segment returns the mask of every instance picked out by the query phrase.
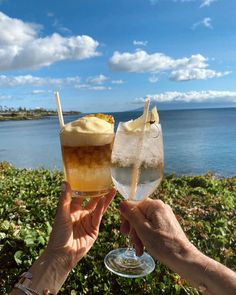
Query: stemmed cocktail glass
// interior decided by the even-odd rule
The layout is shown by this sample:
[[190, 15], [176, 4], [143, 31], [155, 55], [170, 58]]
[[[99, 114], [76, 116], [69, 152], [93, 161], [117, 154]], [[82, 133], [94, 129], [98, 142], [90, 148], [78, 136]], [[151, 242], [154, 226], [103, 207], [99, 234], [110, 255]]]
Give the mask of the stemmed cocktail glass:
[[[143, 122], [140, 128], [131, 129], [128, 123], [119, 123], [114, 142], [112, 153], [112, 166], [111, 171], [113, 183], [122, 196], [127, 200], [131, 200], [139, 202], [151, 195], [159, 185], [161, 181], [163, 173], [163, 164], [164, 160], [163, 151], [163, 142], [161, 124], [151, 117], [147, 104], [149, 100], [146, 104], [146, 109], [142, 117]], [[107, 254], [104, 260], [106, 267], [115, 274], [125, 277], [132, 278], [142, 277], [152, 272], [155, 267], [154, 261], [150, 255], [145, 252], [141, 257], [136, 256], [135, 251], [130, 245], [128, 248], [122, 248], [113, 250]]]

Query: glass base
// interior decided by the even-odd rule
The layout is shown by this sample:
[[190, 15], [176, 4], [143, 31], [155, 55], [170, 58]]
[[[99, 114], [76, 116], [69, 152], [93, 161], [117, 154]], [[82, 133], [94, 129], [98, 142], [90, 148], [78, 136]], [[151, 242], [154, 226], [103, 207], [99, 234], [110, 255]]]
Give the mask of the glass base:
[[122, 248], [113, 250], [107, 254], [104, 260], [105, 265], [107, 269], [116, 274], [123, 277], [130, 278], [136, 278], [145, 276], [151, 273], [155, 268], [155, 263], [153, 259], [150, 255], [145, 252], [140, 257], [135, 255], [135, 250], [131, 248]]
[[95, 191], [88, 192], [84, 192], [72, 190], [72, 197], [75, 198], [79, 197], [86, 198], [97, 197], [101, 197], [108, 193], [111, 190], [109, 189], [105, 190]]

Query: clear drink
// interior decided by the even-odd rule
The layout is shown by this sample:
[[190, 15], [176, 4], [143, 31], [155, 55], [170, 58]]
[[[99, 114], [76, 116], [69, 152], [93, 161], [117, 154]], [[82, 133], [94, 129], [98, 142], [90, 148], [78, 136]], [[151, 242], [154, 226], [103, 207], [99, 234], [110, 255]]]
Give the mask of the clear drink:
[[[145, 104], [143, 116], [127, 122], [119, 123], [114, 142], [112, 153], [112, 179], [115, 186], [122, 196], [126, 199], [138, 202], [151, 195], [160, 184], [163, 174], [164, 159], [163, 148], [162, 130], [159, 121], [159, 117], [156, 108], [147, 113], [147, 100]], [[112, 272], [118, 275], [129, 278], [136, 278], [144, 276], [152, 272], [155, 267], [155, 263], [151, 256], [145, 252], [138, 258], [130, 242], [128, 248], [120, 248], [110, 251], [105, 257], [104, 262], [107, 268]]]
[[[154, 167], [145, 167], [147, 168], [141, 167], [140, 169], [140, 173], [137, 185], [137, 188], [135, 196], [133, 200], [135, 201], [139, 201], [152, 194], [159, 185], [162, 179], [163, 173], [163, 164], [158, 165], [160, 166]], [[112, 170], [112, 179], [114, 184], [117, 189], [125, 199], [129, 199], [131, 178], [133, 167], [125, 167], [121, 168], [115, 167]]]
[[154, 191], [159, 185], [162, 179], [164, 163], [163, 148], [162, 133], [160, 124], [154, 124], [150, 126], [150, 129], [144, 132], [144, 140], [141, 149], [137, 155], [137, 150], [140, 140], [140, 131], [134, 132], [125, 130], [124, 124], [120, 122], [116, 135], [112, 153], [112, 179], [117, 189], [125, 199], [129, 199], [132, 179], [132, 175], [134, 167], [138, 160], [140, 161], [139, 175], [137, 181], [137, 187], [132, 199], [136, 201], [139, 201], [145, 198], [154, 192]]

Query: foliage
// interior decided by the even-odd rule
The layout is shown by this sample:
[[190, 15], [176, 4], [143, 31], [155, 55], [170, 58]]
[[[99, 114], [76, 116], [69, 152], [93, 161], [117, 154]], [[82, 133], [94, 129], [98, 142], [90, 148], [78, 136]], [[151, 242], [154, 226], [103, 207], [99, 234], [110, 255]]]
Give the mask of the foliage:
[[[42, 169], [34, 170], [18, 169], [3, 161], [0, 165], [0, 284], [1, 294], [7, 294], [14, 284], [21, 273], [27, 270], [32, 263], [43, 250], [47, 242], [55, 214], [62, 176], [61, 172]], [[236, 265], [236, 255], [235, 251], [236, 237], [236, 216], [235, 212], [236, 194], [236, 177], [225, 179], [216, 179], [211, 173], [203, 176], [187, 176], [177, 177], [173, 175], [169, 175], [164, 178], [159, 189], [153, 194], [152, 198], [159, 198], [171, 205], [185, 231], [192, 242], [203, 252], [233, 269]], [[199, 294], [196, 290], [190, 287], [187, 282], [158, 262], [155, 270], [152, 274], [144, 278], [136, 279], [125, 279], [112, 274], [105, 268], [103, 260], [108, 251], [126, 244], [126, 240], [119, 232], [120, 217], [118, 207], [121, 198], [118, 193], [116, 198], [109, 208], [102, 221], [99, 238], [89, 253], [70, 274], [60, 293], [73, 295], [80, 294], [171, 294]]]
[[[41, 108], [28, 109], [20, 107], [17, 109], [13, 108], [9, 108], [5, 106], [4, 107], [0, 105], [0, 121], [13, 120], [23, 120], [42, 119], [49, 116], [57, 116], [57, 112], [58, 111]], [[65, 111], [64, 110], [63, 115], [77, 115], [81, 113], [77, 111]]]

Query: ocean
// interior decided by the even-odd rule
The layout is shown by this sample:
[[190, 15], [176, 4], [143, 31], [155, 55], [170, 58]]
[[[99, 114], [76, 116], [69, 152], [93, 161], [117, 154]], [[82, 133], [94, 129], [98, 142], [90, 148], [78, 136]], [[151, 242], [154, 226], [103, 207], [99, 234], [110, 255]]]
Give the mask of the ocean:
[[[228, 177], [236, 175], [236, 108], [224, 108], [220, 109], [169, 110], [159, 112], [163, 132], [165, 161], [164, 164], [166, 174], [173, 173], [180, 175], [197, 175], [206, 173], [209, 171], [220, 177]], [[35, 168], [62, 169], [59, 136], [59, 125], [57, 117], [50, 117], [40, 120], [18, 121], [6, 121], [0, 122], [0, 161], [7, 161], [20, 168]], [[142, 113], [138, 111], [129, 111], [131, 112], [111, 113], [115, 118], [117, 126], [119, 121], [126, 121], [137, 117]], [[74, 120], [79, 116], [65, 116], [65, 123]]]

